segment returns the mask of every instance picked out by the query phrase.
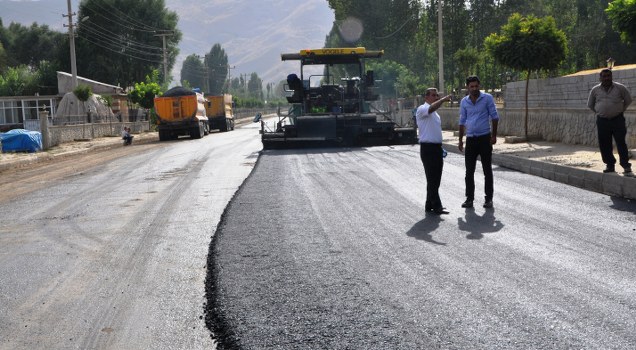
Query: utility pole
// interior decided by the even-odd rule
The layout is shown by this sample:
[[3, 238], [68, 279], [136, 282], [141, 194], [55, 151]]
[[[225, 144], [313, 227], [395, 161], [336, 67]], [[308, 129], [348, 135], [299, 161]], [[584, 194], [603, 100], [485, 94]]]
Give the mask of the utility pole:
[[210, 86], [209, 81], [210, 83], [209, 71], [209, 67], [208, 54], [205, 54], [204, 63], [205, 67], [206, 81], [206, 93], [209, 94], [210, 94]]
[[445, 85], [444, 79], [444, 75], [443, 52], [443, 39], [442, 16], [442, 0], [438, 0], [438, 53], [439, 75], [439, 91], [440, 95], [443, 95], [445, 90], [444, 83]]
[[172, 36], [173, 34], [170, 30], [169, 32], [158, 34], [153, 35], [156, 36], [162, 37], [163, 41], [163, 67], [164, 79], [164, 83], [167, 83], [168, 79], [167, 64], [167, 58], [166, 37], [168, 36]]
[[237, 68], [235, 67], [237, 66], [233, 66], [227, 65], [228, 73], [228, 83], [227, 85], [228, 93], [231, 93], [231, 83], [232, 85], [231, 78], [231, 69]]
[[77, 75], [76, 59], [74, 33], [74, 26], [72, 18], [75, 13], [72, 12], [71, 0], [67, 0], [68, 10], [68, 14], [62, 17], [68, 17], [68, 25], [63, 26], [68, 26], [69, 30], [70, 55], [71, 62], [72, 84], [72, 88], [74, 89], [78, 86]]

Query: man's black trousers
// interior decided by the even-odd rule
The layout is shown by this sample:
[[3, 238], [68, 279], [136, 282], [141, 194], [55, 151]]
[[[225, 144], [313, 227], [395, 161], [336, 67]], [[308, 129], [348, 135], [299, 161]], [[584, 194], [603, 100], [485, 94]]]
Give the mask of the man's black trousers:
[[430, 143], [420, 143], [420, 157], [424, 167], [427, 181], [427, 186], [426, 207], [432, 209], [443, 208], [439, 194], [439, 189], [441, 182], [443, 167], [443, 155], [442, 144]]
[[623, 114], [611, 119], [603, 118], [597, 116], [596, 122], [597, 126], [599, 147], [602, 159], [605, 164], [611, 167], [614, 167], [616, 160], [613, 154], [613, 149], [612, 138], [614, 139], [619, 156], [620, 165], [624, 168], [630, 168], [629, 157], [626, 142], [626, 122]]
[[474, 200], [475, 187], [474, 176], [476, 166], [477, 158], [480, 157], [485, 178], [485, 201], [492, 201], [493, 197], [493, 182], [492, 159], [492, 152], [493, 148], [491, 142], [491, 134], [481, 136], [473, 137], [467, 137], [465, 148], [465, 159], [466, 175], [465, 179], [466, 187], [466, 198], [470, 200]]

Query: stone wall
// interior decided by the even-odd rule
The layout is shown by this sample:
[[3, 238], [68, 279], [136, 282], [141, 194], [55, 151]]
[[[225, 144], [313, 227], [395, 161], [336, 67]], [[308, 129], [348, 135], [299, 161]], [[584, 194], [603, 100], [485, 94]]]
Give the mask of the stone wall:
[[[529, 81], [528, 98], [528, 108], [583, 109], [587, 109], [587, 101], [591, 88], [600, 83], [599, 78], [600, 68], [587, 74], [581, 74], [545, 79], [532, 79]], [[525, 81], [519, 81], [506, 84], [504, 91], [504, 108], [521, 109], [525, 108]], [[623, 84], [630, 90], [633, 98], [636, 98], [636, 69], [620, 69], [617, 67], [613, 72], [613, 81]], [[636, 112], [636, 103], [632, 103], [628, 109]]]
[[133, 134], [150, 131], [150, 125], [148, 121], [138, 121], [140, 122], [118, 123], [92, 123], [72, 125], [54, 126], [48, 126], [48, 130], [50, 138], [50, 145], [44, 145], [45, 149], [63, 143], [81, 139], [89, 139], [108, 136], [120, 136], [124, 126], [130, 127]]
[[[596, 147], [598, 145], [596, 123], [596, 117], [589, 109], [561, 108], [533, 108], [528, 110], [528, 135], [539, 138], [546, 141], [570, 144], [578, 144]], [[524, 119], [525, 109], [511, 108], [499, 108], [498, 112], [500, 116], [498, 127], [498, 136], [524, 136]], [[442, 119], [442, 129], [447, 130], [458, 130], [459, 108], [439, 108], [438, 112]], [[636, 148], [636, 111], [630, 108], [625, 114], [627, 126], [627, 142], [629, 148]]]
[[[552, 142], [560, 142], [568, 144], [579, 144], [598, 147], [596, 123], [596, 118], [593, 112], [587, 108], [587, 101], [591, 88], [599, 83], [600, 68], [587, 74], [582, 74], [546, 79], [534, 79], [529, 81], [528, 106], [528, 135]], [[500, 119], [498, 130], [499, 136], [524, 136], [525, 92], [525, 81], [507, 83], [504, 93], [505, 102], [503, 108], [498, 108]], [[624, 84], [630, 91], [635, 102], [630, 105], [625, 114], [627, 129], [627, 142], [629, 148], [636, 148], [636, 69], [613, 70], [613, 80]], [[459, 108], [442, 107], [438, 111], [442, 119], [442, 127], [446, 130], [458, 130]]]

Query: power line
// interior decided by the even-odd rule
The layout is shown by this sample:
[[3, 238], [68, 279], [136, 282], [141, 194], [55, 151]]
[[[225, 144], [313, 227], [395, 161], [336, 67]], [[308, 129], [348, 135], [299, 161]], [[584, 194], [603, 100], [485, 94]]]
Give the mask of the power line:
[[159, 61], [140, 57], [132, 55], [110, 47], [91, 40], [93, 38], [84, 37], [81, 35], [79, 36], [97, 46], [116, 53], [120, 55], [139, 60], [155, 63], [159, 64], [163, 61]]
[[153, 32], [162, 30], [162, 29], [151, 27], [140, 21], [139, 21], [118, 9], [118, 8], [109, 4], [104, 4], [111, 9], [105, 8], [102, 4], [95, 2], [90, 3], [96, 6], [103, 11], [96, 11], [94, 8], [92, 9], [94, 13], [104, 12], [107, 13], [116, 13], [116, 16], [112, 16], [115, 18], [125, 18], [129, 20], [128, 23], [133, 26], [139, 28], [134, 30], [149, 32]]
[[[98, 31], [92, 26], [99, 28], [100, 31], [105, 32], [115, 37], [121, 37], [121, 35], [126, 33], [117, 33], [110, 30], [101, 26], [93, 21], [88, 20], [84, 22], [79, 26], [80, 30], [85, 29], [89, 30]], [[159, 51], [163, 50], [159, 47], [150, 45], [135, 41], [128, 39], [125, 41], [132, 43], [136, 46], [142, 47], [142, 48], [155, 50]]]
[[98, 42], [103, 46], [107, 46], [111, 47], [115, 50], [121, 51], [121, 52], [125, 51], [129, 51], [133, 53], [151, 57], [161, 58], [163, 56], [158, 53], [152, 53], [133, 47], [129, 46], [124, 43], [122, 44], [121, 42], [115, 41], [107, 37], [99, 37], [89, 36], [82, 33], [80, 37], [93, 43]]
[[[152, 52], [154, 50], [161, 51], [161, 48], [143, 44], [126, 38], [126, 40], [119, 35], [109, 32], [113, 34], [112, 36], [107, 35], [101, 32], [96, 29], [86, 26], [80, 27], [89, 34], [94, 35], [100, 39], [118, 45], [129, 47], [141, 53], [161, 56], [161, 52]], [[82, 33], [82, 30], [78, 31]]]

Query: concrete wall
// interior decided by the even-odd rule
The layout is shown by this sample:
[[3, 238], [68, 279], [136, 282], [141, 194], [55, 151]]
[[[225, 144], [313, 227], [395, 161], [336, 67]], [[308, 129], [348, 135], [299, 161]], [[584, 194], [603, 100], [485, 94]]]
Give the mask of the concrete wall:
[[150, 125], [148, 121], [138, 121], [140, 122], [116, 123], [93, 123], [72, 125], [54, 126], [48, 126], [48, 130], [50, 138], [50, 145], [44, 145], [44, 149], [63, 143], [79, 139], [89, 139], [107, 136], [120, 136], [124, 126], [130, 127], [132, 134], [150, 131]]
[[[560, 142], [568, 144], [579, 144], [598, 147], [596, 123], [596, 118], [593, 112], [587, 108], [587, 101], [591, 88], [599, 83], [600, 68], [587, 74], [582, 74], [546, 79], [534, 79], [529, 82], [528, 136], [536, 136], [549, 142]], [[504, 107], [498, 107], [500, 118], [498, 132], [499, 136], [524, 136], [525, 92], [525, 81], [507, 83], [504, 93]], [[613, 80], [624, 84], [632, 94], [632, 98], [636, 101], [636, 69], [613, 70]], [[636, 102], [633, 102], [626, 111], [625, 115], [627, 127], [627, 142], [629, 148], [636, 148]], [[444, 130], [458, 130], [459, 109], [455, 107], [442, 107], [438, 111], [442, 119], [442, 126]], [[396, 119], [400, 120], [411, 113], [402, 109]]]
[[[572, 144], [578, 144], [596, 147], [598, 146], [596, 123], [596, 117], [589, 109], [543, 108], [531, 108], [528, 112], [528, 136], [538, 136], [542, 140]], [[500, 116], [498, 131], [498, 136], [524, 136], [524, 119], [525, 109], [511, 108], [499, 108], [498, 112]], [[439, 108], [438, 112], [442, 119], [442, 129], [447, 130], [458, 130], [459, 108]], [[636, 111], [631, 108], [625, 114], [627, 126], [627, 142], [629, 148], [636, 148]]]
[[[599, 78], [600, 68], [588, 74], [582, 74], [545, 79], [532, 79], [529, 81], [528, 98], [528, 108], [534, 108], [583, 109], [587, 109], [587, 101], [591, 88], [600, 83]], [[506, 84], [504, 91], [504, 108], [521, 109], [525, 108], [525, 81], [519, 81]], [[632, 98], [636, 98], [636, 69], [620, 69], [618, 67], [613, 70], [613, 81], [623, 84], [631, 91]], [[636, 103], [632, 103], [628, 109], [636, 112]]]

